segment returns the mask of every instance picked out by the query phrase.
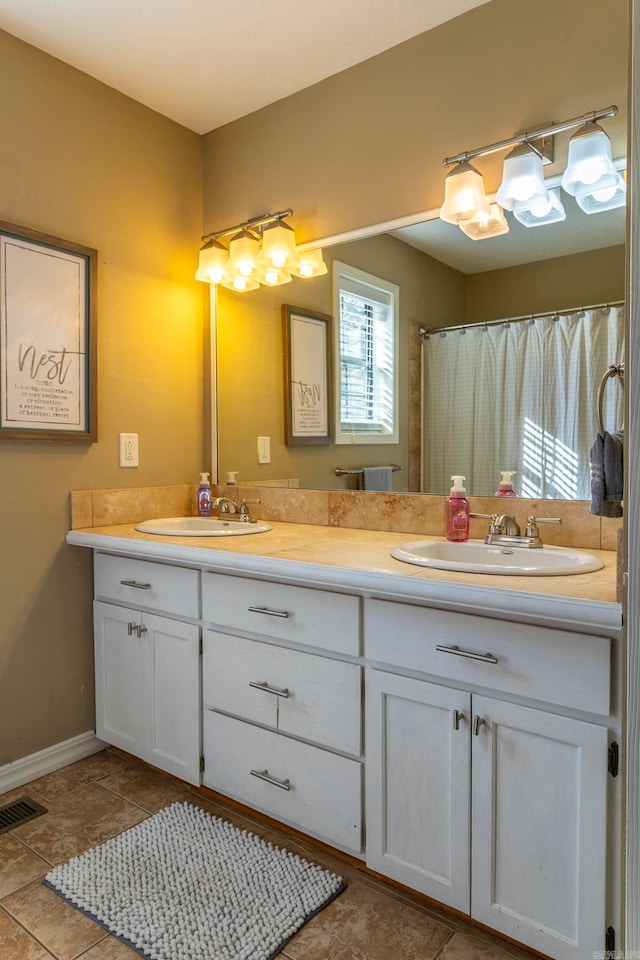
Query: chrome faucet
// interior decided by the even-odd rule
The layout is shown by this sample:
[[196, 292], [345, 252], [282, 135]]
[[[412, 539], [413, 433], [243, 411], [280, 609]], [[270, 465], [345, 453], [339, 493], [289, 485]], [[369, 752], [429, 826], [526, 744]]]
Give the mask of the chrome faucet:
[[224, 515], [225, 520], [232, 520], [253, 523], [258, 522], [251, 517], [249, 504], [256, 504], [260, 503], [260, 499], [250, 500], [242, 498], [240, 505], [236, 501], [224, 496], [220, 496], [212, 501], [212, 508], [218, 510], [220, 516]]
[[531, 515], [527, 519], [526, 533], [522, 536], [520, 526], [514, 517], [506, 514], [500, 515], [496, 514], [490, 515], [470, 513], [470, 517], [474, 519], [486, 519], [490, 520], [489, 532], [484, 542], [489, 545], [512, 546], [517, 546], [538, 549], [543, 547], [543, 542], [539, 534], [538, 523], [545, 523], [562, 524], [561, 518], [537, 518]]

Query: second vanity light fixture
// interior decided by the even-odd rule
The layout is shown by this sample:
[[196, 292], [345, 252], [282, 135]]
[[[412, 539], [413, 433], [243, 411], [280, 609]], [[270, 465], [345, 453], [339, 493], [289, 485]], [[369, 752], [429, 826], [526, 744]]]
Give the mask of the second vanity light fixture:
[[[553, 136], [579, 126], [569, 143], [567, 167], [561, 179], [562, 189], [573, 197], [584, 212], [590, 214], [623, 206], [626, 200], [626, 183], [613, 162], [609, 137], [596, 121], [617, 115], [617, 106], [611, 106], [563, 122], [525, 132], [514, 137], [445, 159], [443, 165], [454, 166], [445, 179], [445, 197], [439, 218], [457, 225], [474, 240], [489, 238], [508, 232], [509, 228], [503, 210], [510, 211], [519, 222], [528, 227], [539, 226], [564, 220], [566, 215], [558, 188], [546, 188], [542, 167], [553, 160]], [[502, 181], [496, 195], [496, 203], [490, 203], [486, 196], [482, 176], [469, 160], [505, 149], [513, 147], [504, 160]]]
[[[260, 285], [275, 286], [290, 282], [293, 276], [308, 278], [328, 273], [320, 249], [300, 251], [296, 246], [294, 230], [284, 219], [292, 215], [292, 210], [288, 209], [272, 214], [266, 214], [225, 229], [213, 232], [202, 237], [203, 245], [200, 252], [198, 269], [195, 276], [197, 280], [222, 286], [240, 292], [258, 289]], [[219, 238], [230, 236], [228, 250]]]

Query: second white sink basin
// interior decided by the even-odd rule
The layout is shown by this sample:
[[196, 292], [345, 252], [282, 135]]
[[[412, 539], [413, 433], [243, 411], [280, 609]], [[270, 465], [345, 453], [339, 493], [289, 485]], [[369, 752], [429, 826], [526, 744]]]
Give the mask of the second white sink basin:
[[210, 517], [174, 517], [146, 520], [136, 525], [136, 530], [143, 533], [165, 536], [200, 537], [219, 537], [255, 534], [272, 530], [271, 526], [265, 523], [237, 521]]
[[500, 575], [541, 576], [573, 575], [596, 571], [604, 566], [602, 561], [589, 553], [571, 548], [548, 546], [538, 549], [493, 545], [488, 545], [481, 541], [471, 541], [456, 543], [445, 541], [421, 540], [403, 544], [391, 551], [392, 556], [407, 563], [453, 571]]

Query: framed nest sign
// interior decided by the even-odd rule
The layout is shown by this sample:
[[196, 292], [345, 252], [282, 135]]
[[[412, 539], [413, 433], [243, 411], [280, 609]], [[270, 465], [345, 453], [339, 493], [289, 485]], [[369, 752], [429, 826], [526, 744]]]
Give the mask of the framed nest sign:
[[285, 356], [285, 439], [287, 445], [309, 445], [330, 444], [333, 438], [331, 407], [330, 331], [331, 316], [284, 304], [283, 317]]
[[96, 321], [97, 251], [58, 238], [0, 221], [0, 439], [95, 442], [97, 438], [96, 409]]

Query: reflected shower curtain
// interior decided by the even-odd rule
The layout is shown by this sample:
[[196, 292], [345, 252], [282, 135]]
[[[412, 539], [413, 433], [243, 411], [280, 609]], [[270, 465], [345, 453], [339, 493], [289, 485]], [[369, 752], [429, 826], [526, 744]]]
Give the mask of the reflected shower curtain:
[[[601, 379], [610, 364], [621, 364], [624, 357], [624, 306], [616, 306], [489, 325], [474, 325], [442, 334], [431, 335], [423, 341], [423, 440], [422, 491], [431, 493], [448, 494], [451, 475], [464, 474], [468, 491], [474, 496], [491, 496], [497, 490], [502, 470], [516, 471], [513, 484], [519, 496], [530, 498], [590, 499], [589, 450], [597, 431], [597, 395]], [[608, 431], [621, 428], [624, 402], [618, 381], [610, 380], [605, 391], [604, 422]]]

